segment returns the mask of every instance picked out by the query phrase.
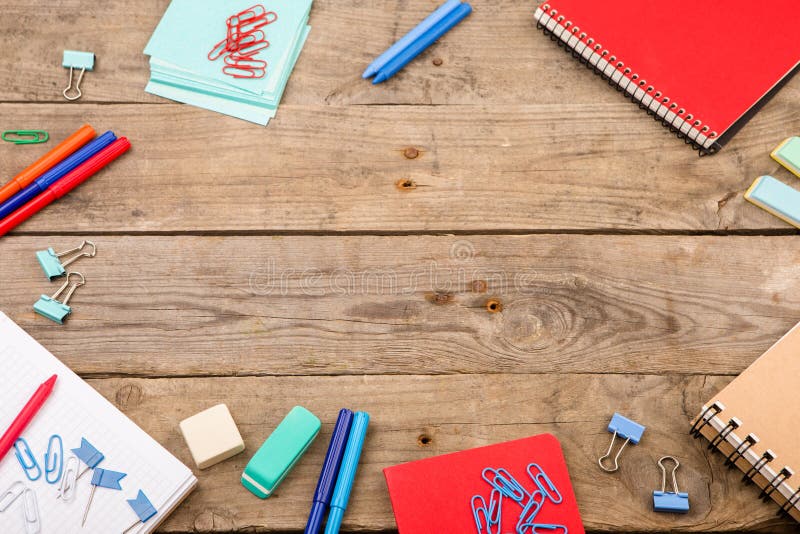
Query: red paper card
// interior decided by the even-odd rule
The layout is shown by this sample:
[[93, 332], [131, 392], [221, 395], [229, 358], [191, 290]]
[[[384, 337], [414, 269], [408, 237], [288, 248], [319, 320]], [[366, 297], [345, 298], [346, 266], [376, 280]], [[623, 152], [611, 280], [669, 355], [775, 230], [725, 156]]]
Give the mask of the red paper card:
[[[477, 532], [470, 501], [474, 495], [482, 495], [488, 501], [492, 487], [480, 476], [485, 467], [504, 468], [529, 492], [535, 490], [536, 486], [525, 469], [531, 463], [537, 463], [551, 480], [564, 500], [559, 504], [545, 502], [536, 518], [536, 523], [564, 525], [570, 534], [583, 534], [584, 530], [560, 443], [550, 433], [402, 464], [384, 469], [399, 534], [469, 534]], [[508, 498], [503, 498], [501, 533], [513, 533], [523, 507]]]

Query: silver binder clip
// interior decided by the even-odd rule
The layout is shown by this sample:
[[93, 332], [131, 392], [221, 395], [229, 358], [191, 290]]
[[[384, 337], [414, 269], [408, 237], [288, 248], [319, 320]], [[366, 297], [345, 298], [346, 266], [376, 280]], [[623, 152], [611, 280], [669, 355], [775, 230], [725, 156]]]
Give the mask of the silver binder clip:
[[[606, 454], [598, 459], [598, 464], [605, 472], [616, 472], [619, 468], [618, 460], [624, 449], [628, 443], [638, 444], [646, 427], [635, 422], [615, 412], [607, 428], [608, 431], [613, 433], [612, 439]], [[609, 468], [605, 466], [604, 461], [611, 456], [617, 436], [626, 439], [613, 459], [613, 467]]]

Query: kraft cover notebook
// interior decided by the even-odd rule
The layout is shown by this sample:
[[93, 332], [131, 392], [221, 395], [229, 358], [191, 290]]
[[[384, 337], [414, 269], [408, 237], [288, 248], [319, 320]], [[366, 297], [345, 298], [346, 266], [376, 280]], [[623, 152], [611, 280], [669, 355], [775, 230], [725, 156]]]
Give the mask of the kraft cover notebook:
[[[478, 533], [478, 529], [472, 507], [472, 497], [481, 496], [489, 506], [492, 488], [482, 477], [483, 468], [504, 469], [530, 494], [537, 492], [537, 486], [528, 470], [528, 466], [533, 463], [539, 467], [531, 469], [531, 474], [546, 473], [554, 490], [545, 481], [542, 485], [548, 494], [561, 496], [558, 505], [550, 499], [536, 496], [537, 502], [543, 502], [530, 525], [561, 525], [571, 534], [583, 534], [584, 530], [560, 443], [550, 433], [434, 457], [389, 467], [384, 470], [399, 534], [457, 533], [462, 534]], [[528, 499], [527, 494], [520, 503], [504, 496], [501, 503], [502, 520], [499, 528], [493, 527], [490, 532], [517, 532], [516, 526]], [[563, 528], [537, 530], [557, 533], [566, 532]]]
[[745, 473], [743, 484], [754, 484], [761, 488], [761, 497], [770, 496], [781, 508], [778, 513], [788, 514], [800, 522], [800, 324], [798, 324], [704, 406], [692, 425], [692, 433], [697, 437], [702, 434], [724, 456], [720, 459], [731, 467], [735, 466]]
[[[156, 515], [130, 529], [127, 534], [142, 534], [152, 532], [195, 487], [197, 480], [188, 468], [0, 311], [0, 433], [5, 431], [31, 395], [42, 382], [55, 373], [58, 377], [52, 393], [22, 435], [43, 473], [35, 481], [28, 480], [12, 449], [0, 462], [0, 496], [19, 480], [35, 493], [39, 514], [39, 532], [67, 534], [120, 533], [137, 522], [138, 518], [126, 500], [136, 498], [141, 489], [157, 511]], [[91, 490], [92, 470], [76, 482], [73, 498], [58, 498], [60, 479], [54, 484], [47, 483], [45, 456], [50, 438], [54, 433], [61, 437], [64, 463], [61, 478], [65, 476], [69, 463], [79, 464], [81, 472], [87, 465], [70, 459], [74, 456], [70, 449], [81, 448], [83, 437], [105, 457], [96, 467], [126, 473], [120, 481], [121, 490], [97, 488], [84, 527], [80, 525]], [[8, 505], [8, 500], [3, 500], [4, 511], [0, 512], [0, 533], [28, 533], [21, 496]], [[55, 447], [54, 455], [62, 451]]]
[[800, 23], [800, 12], [796, 0], [773, 0], [758, 6], [747, 0], [730, 0], [723, 3], [691, 0], [677, 0], [667, 4], [638, 0], [623, 0], [610, 3], [591, 0], [551, 0], [541, 5], [535, 12], [536, 24], [557, 43], [680, 137], [704, 154], [717, 152], [746, 122], [796, 71], [800, 62], [800, 40], [795, 36]]

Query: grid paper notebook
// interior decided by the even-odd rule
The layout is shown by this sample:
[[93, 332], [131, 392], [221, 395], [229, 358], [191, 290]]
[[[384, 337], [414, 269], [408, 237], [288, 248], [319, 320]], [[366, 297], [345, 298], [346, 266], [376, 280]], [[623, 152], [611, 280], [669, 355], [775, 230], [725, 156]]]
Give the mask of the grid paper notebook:
[[782, 512], [800, 521], [800, 326], [798, 324], [705, 405], [693, 423], [692, 430], [695, 436], [703, 435], [727, 459], [730, 466], [736, 466], [745, 473], [747, 478], [761, 489], [761, 496], [768, 495], [781, 507]]
[[[32, 482], [27, 479], [12, 449], [0, 462], [0, 495], [16, 481], [21, 481], [36, 493], [41, 523], [41, 534], [118, 534], [135, 523], [138, 519], [125, 499], [134, 499], [141, 488], [158, 511], [157, 515], [129, 532], [139, 534], [152, 532], [196, 485], [197, 480], [189, 469], [32, 338], [0, 311], [0, 429], [5, 430], [40, 384], [55, 373], [58, 378], [52, 393], [23, 434], [42, 469], [49, 439], [52, 434], [59, 434], [63, 441], [65, 460], [71, 456], [70, 449], [79, 447], [83, 436], [106, 457], [97, 467], [128, 473], [121, 481], [122, 492], [100, 487], [96, 490], [85, 527], [81, 529], [81, 521], [90, 491], [91, 471], [79, 480], [75, 498], [68, 504], [57, 498], [59, 483], [52, 485], [46, 482], [44, 476]], [[1, 532], [9, 534], [26, 533], [21, 498], [0, 515]]]

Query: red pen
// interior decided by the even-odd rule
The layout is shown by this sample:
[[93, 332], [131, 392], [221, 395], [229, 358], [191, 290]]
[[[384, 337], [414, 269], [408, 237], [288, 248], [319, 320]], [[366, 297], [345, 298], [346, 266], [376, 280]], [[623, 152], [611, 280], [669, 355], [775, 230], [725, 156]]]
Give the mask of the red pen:
[[0, 223], [0, 237], [6, 234], [14, 228], [28, 219], [57, 199], [64, 196], [95, 174], [129, 149], [131, 145], [126, 137], [120, 137], [114, 142], [56, 182], [35, 198], [4, 219]]
[[51, 393], [57, 379], [57, 375], [52, 375], [49, 379], [40, 385], [0, 439], [0, 461], [5, 456], [42, 406]]

